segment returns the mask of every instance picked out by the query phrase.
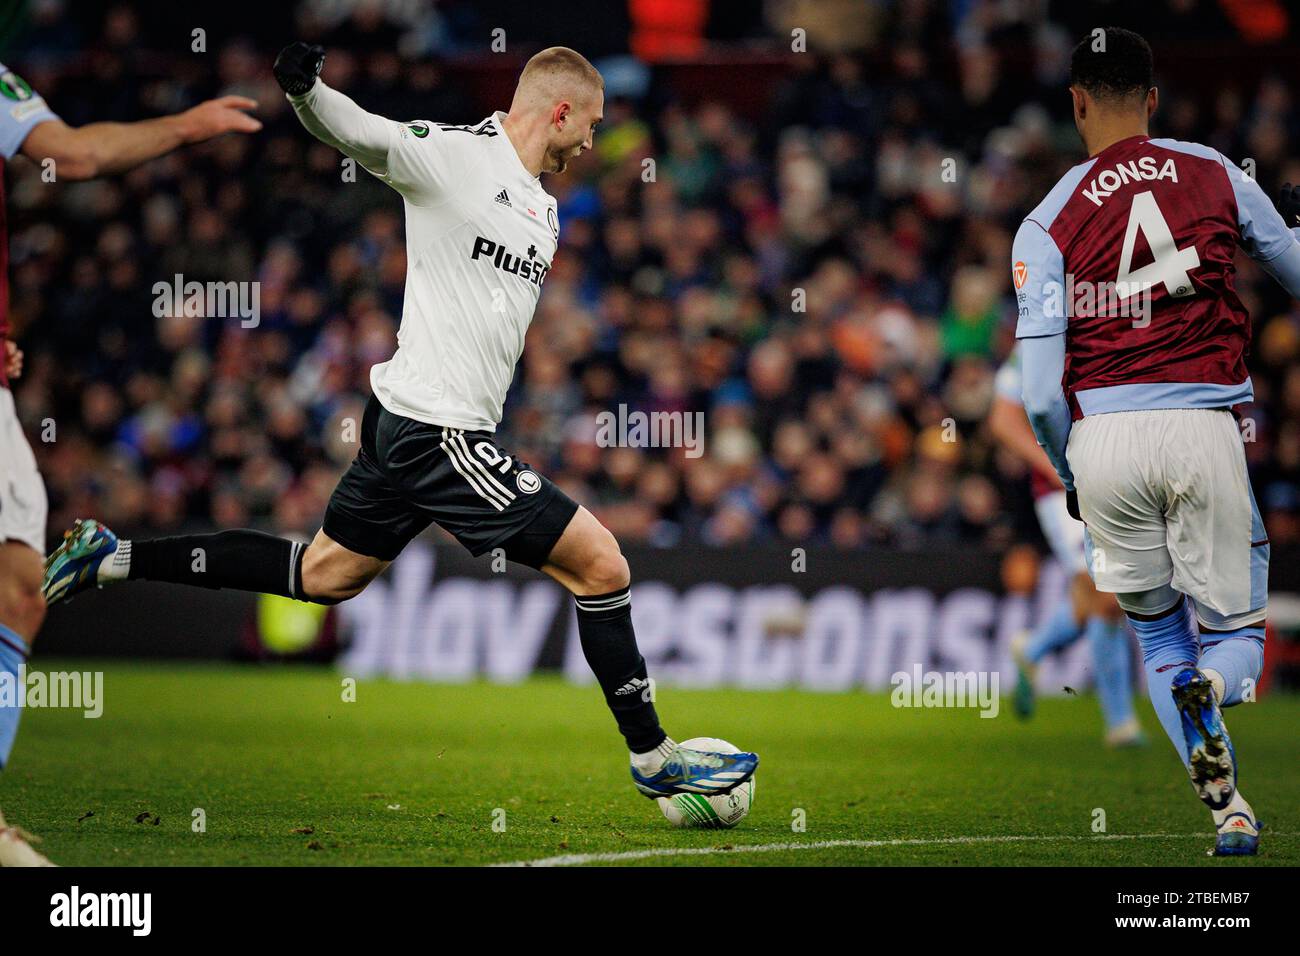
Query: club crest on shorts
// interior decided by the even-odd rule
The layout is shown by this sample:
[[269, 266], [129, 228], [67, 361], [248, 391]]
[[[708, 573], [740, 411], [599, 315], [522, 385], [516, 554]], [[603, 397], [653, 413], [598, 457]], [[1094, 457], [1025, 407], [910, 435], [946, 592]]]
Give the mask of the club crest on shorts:
[[537, 492], [541, 486], [541, 481], [537, 474], [531, 471], [521, 471], [516, 477], [515, 482], [520, 491], [527, 494], [531, 494]]

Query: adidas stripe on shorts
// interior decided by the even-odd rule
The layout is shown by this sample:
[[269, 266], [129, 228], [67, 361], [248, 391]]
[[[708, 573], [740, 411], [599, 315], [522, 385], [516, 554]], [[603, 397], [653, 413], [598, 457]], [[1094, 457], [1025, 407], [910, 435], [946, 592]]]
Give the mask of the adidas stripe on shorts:
[[503, 546], [509, 559], [539, 568], [577, 510], [578, 505], [548, 479], [498, 445], [492, 433], [425, 424], [390, 412], [372, 395], [363, 418], [359, 453], [331, 496], [322, 528], [331, 539], [355, 552], [391, 561], [417, 535], [434, 522], [449, 532], [475, 556]]

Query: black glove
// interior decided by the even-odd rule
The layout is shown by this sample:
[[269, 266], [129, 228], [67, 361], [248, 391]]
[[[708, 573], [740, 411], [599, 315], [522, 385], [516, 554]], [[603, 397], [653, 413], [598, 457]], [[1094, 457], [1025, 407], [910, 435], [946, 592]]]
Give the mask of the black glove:
[[1077, 490], [1067, 490], [1066, 495], [1067, 510], [1069, 514], [1074, 520], [1082, 522], [1079, 507]]
[[1290, 228], [1300, 227], [1300, 186], [1294, 186], [1287, 182], [1281, 189], [1279, 200], [1279, 210], [1286, 224]]
[[322, 68], [325, 54], [324, 48], [319, 45], [309, 45], [301, 41], [296, 41], [283, 49], [276, 58], [273, 68], [274, 76], [281, 87], [288, 95], [303, 95], [311, 89]]

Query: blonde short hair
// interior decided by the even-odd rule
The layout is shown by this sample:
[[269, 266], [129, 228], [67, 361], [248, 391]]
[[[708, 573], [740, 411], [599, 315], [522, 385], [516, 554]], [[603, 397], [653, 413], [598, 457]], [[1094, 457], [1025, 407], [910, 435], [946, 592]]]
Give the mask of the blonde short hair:
[[528, 60], [519, 78], [519, 89], [536, 87], [558, 97], [566, 95], [575, 83], [588, 85], [600, 90], [604, 89], [604, 81], [599, 71], [582, 55], [567, 47], [557, 46], [540, 51]]

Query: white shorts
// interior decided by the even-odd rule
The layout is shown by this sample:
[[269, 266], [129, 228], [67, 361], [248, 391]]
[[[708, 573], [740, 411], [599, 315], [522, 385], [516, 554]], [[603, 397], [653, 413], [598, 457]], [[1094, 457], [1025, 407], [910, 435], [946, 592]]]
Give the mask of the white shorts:
[[18, 419], [12, 393], [6, 388], [0, 388], [0, 541], [18, 541], [27, 544], [40, 554], [44, 555], [48, 504], [44, 483], [38, 470], [35, 458]]
[[1075, 479], [1081, 513], [1087, 526], [1086, 560], [1098, 590], [1120, 594], [1146, 591], [1168, 585], [1194, 599], [1201, 622], [1215, 626], [1266, 608], [1269, 546], [1250, 486], [1241, 435], [1234, 415], [1225, 409], [1163, 409], [1096, 414], [1073, 423], [1066, 454]]
[[1068, 573], [1077, 574], [1085, 570], [1085, 525], [1070, 516], [1066, 502], [1067, 496], [1065, 490], [1040, 495], [1034, 502], [1035, 509], [1041, 530], [1057, 561]]

